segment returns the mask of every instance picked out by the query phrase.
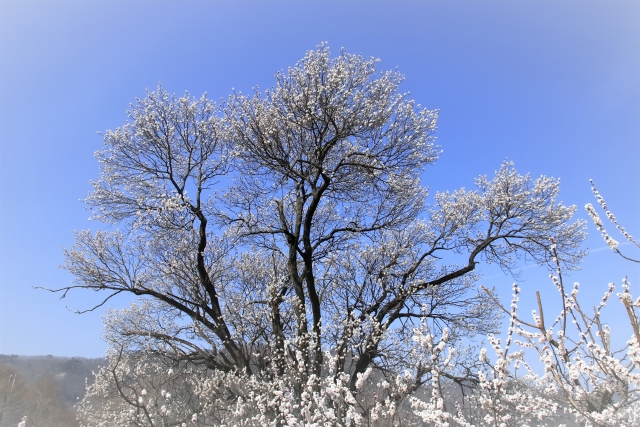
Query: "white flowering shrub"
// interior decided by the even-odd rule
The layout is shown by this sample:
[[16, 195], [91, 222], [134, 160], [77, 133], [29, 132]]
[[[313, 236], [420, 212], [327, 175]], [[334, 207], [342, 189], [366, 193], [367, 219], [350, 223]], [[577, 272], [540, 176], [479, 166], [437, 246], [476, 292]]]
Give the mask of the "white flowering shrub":
[[[547, 426], [565, 425], [561, 421], [582, 426], [636, 426], [640, 421], [640, 343], [639, 325], [640, 298], [633, 299], [627, 279], [622, 280], [622, 292], [616, 294], [627, 314], [632, 335], [624, 349], [612, 349], [611, 329], [601, 321], [602, 311], [613, 295], [615, 285], [611, 284], [592, 314], [583, 310], [578, 301], [579, 284], [575, 283], [570, 291], [565, 292], [559, 268], [558, 273], [551, 277], [563, 302], [563, 309], [551, 325], [546, 324], [541, 300], [538, 293], [539, 310], [533, 312], [533, 322], [527, 322], [519, 317], [517, 310], [520, 289], [515, 283], [511, 310], [503, 309], [511, 315], [505, 344], [491, 334], [487, 338], [496, 354], [492, 360], [483, 347], [478, 354], [483, 367], [466, 379], [477, 378], [467, 394], [453, 397], [442, 387], [441, 378], [452, 375], [451, 359], [455, 349], [447, 346], [447, 333], [437, 343], [431, 334], [416, 329], [415, 336], [433, 374], [430, 385], [431, 395], [428, 400], [411, 397], [411, 403], [415, 413], [428, 425], [451, 426], [455, 425], [520, 426], [526, 425]], [[533, 354], [537, 355], [544, 366], [543, 374], [532, 367], [538, 362]], [[515, 346], [519, 350], [510, 352]]]
[[[627, 279], [622, 279], [622, 291], [616, 294], [627, 315], [629, 330], [632, 335], [623, 349], [612, 348], [611, 328], [602, 321], [602, 311], [614, 294], [615, 285], [611, 283], [593, 312], [583, 309], [578, 300], [579, 286], [576, 282], [570, 290], [565, 288], [559, 262], [555, 256], [555, 244], [550, 247], [557, 267], [556, 272], [550, 276], [562, 301], [562, 310], [550, 325], [545, 319], [542, 301], [538, 292], [538, 310], [533, 312], [533, 321], [527, 322], [517, 314], [517, 305], [520, 289], [515, 283], [511, 310], [502, 307], [503, 311], [510, 313], [510, 324], [504, 346], [490, 334], [488, 339], [496, 353], [496, 361], [492, 363], [488, 360], [485, 349], [480, 352], [480, 359], [490, 367], [491, 376], [479, 373], [480, 385], [471, 401], [488, 411], [483, 421], [490, 425], [555, 425], [559, 414], [570, 415], [573, 421], [582, 426], [634, 426], [640, 424], [640, 361], [638, 357], [640, 346], [640, 297], [634, 300]], [[633, 262], [637, 261], [620, 253], [617, 242], [610, 237], [593, 206], [589, 203], [585, 208], [610, 248], [620, 256]], [[630, 234], [621, 226], [609, 210], [603, 198], [592, 183], [593, 192], [606, 214], [628, 241], [640, 247]], [[538, 375], [527, 361], [526, 354], [530, 359], [532, 350], [544, 365], [544, 373]], [[510, 354], [508, 350], [514, 345], [521, 349]], [[517, 376], [518, 368], [523, 368], [524, 375]], [[617, 330], [624, 330], [623, 325], [616, 325]]]

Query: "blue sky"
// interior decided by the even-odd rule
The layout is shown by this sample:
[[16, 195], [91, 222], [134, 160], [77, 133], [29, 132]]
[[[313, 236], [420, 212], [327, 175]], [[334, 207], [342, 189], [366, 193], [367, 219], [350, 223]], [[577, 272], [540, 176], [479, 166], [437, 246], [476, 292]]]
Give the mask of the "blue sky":
[[[562, 201], [579, 206], [578, 217], [587, 218], [583, 205], [593, 201], [588, 182], [592, 177], [621, 222], [640, 235], [640, 2], [570, 1], [385, 1], [207, 2], [203, 1], [0, 1], [0, 354], [44, 354], [97, 357], [107, 348], [101, 340], [101, 311], [77, 316], [65, 307], [82, 309], [97, 301], [92, 293], [76, 293], [62, 300], [33, 286], [58, 287], [68, 284], [72, 276], [56, 266], [64, 262], [62, 248], [73, 244], [72, 230], [95, 228], [81, 202], [99, 172], [93, 153], [103, 145], [98, 132], [124, 125], [128, 104], [162, 82], [167, 91], [199, 96], [206, 91], [212, 99], [226, 98], [232, 87], [248, 93], [253, 85], [272, 86], [274, 73], [291, 65], [324, 40], [336, 54], [342, 46], [349, 52], [382, 58], [380, 69], [397, 68], [407, 76], [402, 88], [425, 107], [441, 109], [437, 137], [444, 151], [440, 159], [422, 177], [433, 192], [473, 186], [473, 177], [497, 170], [504, 159], [512, 160], [520, 173], [561, 177]], [[593, 250], [582, 270], [568, 279], [581, 281], [586, 298], [598, 299], [607, 283], [628, 275], [638, 296], [640, 292], [640, 269], [613, 256], [590, 223], [587, 246]], [[535, 267], [523, 269], [524, 308], [537, 289], [552, 288], [544, 270]], [[482, 284], [498, 287], [507, 299], [513, 279], [487, 267]], [[127, 305], [125, 297], [113, 304]], [[611, 322], [619, 322], [614, 309]], [[629, 245], [620, 248], [633, 253]]]

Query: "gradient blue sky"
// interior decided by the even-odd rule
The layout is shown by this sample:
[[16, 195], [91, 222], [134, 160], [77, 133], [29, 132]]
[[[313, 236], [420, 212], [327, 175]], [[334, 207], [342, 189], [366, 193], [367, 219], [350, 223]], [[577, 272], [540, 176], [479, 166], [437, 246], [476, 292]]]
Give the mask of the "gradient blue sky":
[[[438, 140], [444, 151], [438, 162], [423, 175], [432, 192], [473, 186], [473, 177], [497, 170], [504, 159], [513, 160], [518, 172], [561, 177], [563, 202], [580, 206], [577, 216], [585, 219], [584, 203], [593, 202], [588, 179], [593, 178], [623, 225], [640, 236], [640, 1], [614, 1], [342, 1], [238, 2], [188, 1], [0, 1], [0, 354], [45, 354], [94, 357], [102, 355], [106, 346], [101, 340], [101, 311], [78, 316], [65, 307], [86, 308], [98, 299], [91, 293], [76, 293], [62, 300], [33, 286], [58, 287], [68, 284], [72, 276], [56, 266], [64, 262], [62, 248], [73, 244], [72, 230], [97, 228], [78, 200], [85, 197], [99, 171], [92, 153], [103, 145], [97, 132], [123, 125], [128, 105], [161, 82], [168, 91], [199, 96], [206, 91], [212, 99], [226, 98], [232, 87], [248, 93], [253, 85], [272, 86], [274, 73], [291, 65], [324, 40], [335, 53], [342, 47], [353, 53], [382, 58], [380, 69], [397, 68], [407, 76], [402, 88], [424, 106], [440, 109]], [[590, 223], [589, 254], [583, 269], [567, 280], [580, 280], [586, 297], [597, 301], [607, 283], [629, 275], [636, 295], [640, 294], [640, 268], [615, 258]], [[523, 269], [524, 310], [537, 289], [552, 288], [542, 268]], [[489, 267], [481, 283], [498, 287], [507, 299], [513, 279]], [[112, 303], [118, 307], [129, 302], [124, 297]], [[611, 322], [618, 322], [615, 301]]]

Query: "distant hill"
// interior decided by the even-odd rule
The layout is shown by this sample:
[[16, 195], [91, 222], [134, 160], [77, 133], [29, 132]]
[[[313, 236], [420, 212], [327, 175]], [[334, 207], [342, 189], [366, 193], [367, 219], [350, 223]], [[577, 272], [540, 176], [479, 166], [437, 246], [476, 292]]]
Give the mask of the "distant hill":
[[104, 359], [91, 359], [75, 357], [32, 356], [4, 355], [0, 354], [0, 427], [16, 427], [24, 415], [34, 419], [26, 425], [46, 425], [50, 427], [71, 427], [76, 426], [74, 405], [84, 396], [86, 382], [93, 383], [93, 372], [105, 363]]

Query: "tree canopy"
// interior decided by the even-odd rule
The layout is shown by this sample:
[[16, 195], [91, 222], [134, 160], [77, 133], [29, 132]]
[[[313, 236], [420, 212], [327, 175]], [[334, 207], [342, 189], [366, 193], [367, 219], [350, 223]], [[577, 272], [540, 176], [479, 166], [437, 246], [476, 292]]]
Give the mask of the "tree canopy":
[[[104, 149], [96, 153], [102, 172], [86, 202], [93, 210], [93, 219], [117, 226], [119, 231], [78, 232], [75, 245], [66, 252], [66, 267], [76, 278], [75, 283], [61, 290], [92, 289], [104, 297], [97, 305], [122, 292], [140, 297], [130, 308], [111, 312], [104, 324], [114, 360], [133, 355], [172, 366], [189, 366], [215, 372], [221, 383], [236, 375], [247, 375], [256, 384], [282, 384], [301, 403], [306, 392], [319, 393], [326, 384], [343, 384], [343, 390], [366, 407], [363, 383], [370, 375], [393, 383], [401, 372], [409, 372], [405, 385], [389, 397], [399, 403], [435, 375], [429, 363], [415, 361], [413, 335], [425, 319], [450, 340], [497, 331], [501, 314], [493, 293], [476, 290], [479, 262], [496, 263], [506, 271], [515, 271], [518, 259], [566, 269], [575, 268], [584, 254], [579, 247], [585, 236], [583, 221], [570, 222], [576, 208], [558, 202], [559, 180], [519, 175], [506, 160], [493, 177], [477, 177], [474, 188], [435, 194], [430, 205], [420, 172], [437, 160], [441, 150], [434, 142], [438, 111], [427, 110], [398, 90], [403, 77], [398, 71], [378, 72], [376, 61], [342, 51], [334, 58], [323, 44], [286, 71], [277, 73], [274, 87], [248, 95], [235, 93], [219, 106], [207, 98], [175, 97], [160, 87], [132, 105], [126, 125], [104, 133]], [[232, 399], [249, 398], [237, 383], [215, 393]], [[463, 388], [477, 381], [477, 375], [448, 375]], [[273, 409], [272, 419], [303, 411], [304, 404], [290, 410]], [[477, 360], [459, 358], [459, 369], [472, 369]], [[353, 415], [335, 408], [340, 423]], [[115, 379], [127, 374], [115, 366], [110, 371]], [[146, 407], [133, 399], [128, 403], [142, 413]]]

